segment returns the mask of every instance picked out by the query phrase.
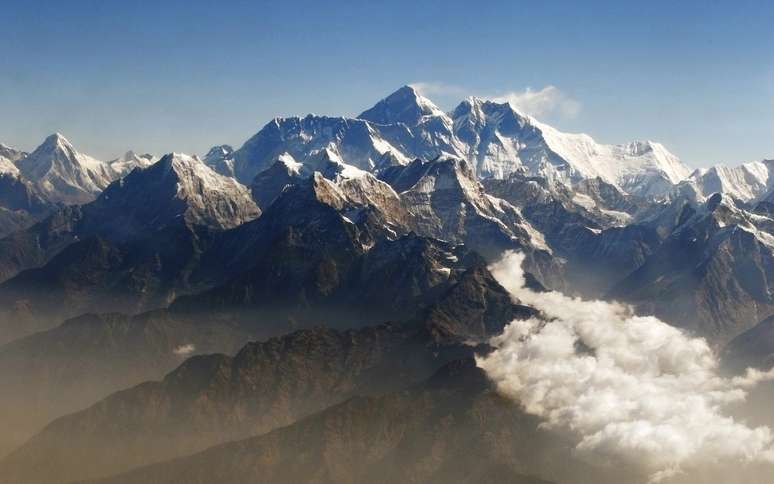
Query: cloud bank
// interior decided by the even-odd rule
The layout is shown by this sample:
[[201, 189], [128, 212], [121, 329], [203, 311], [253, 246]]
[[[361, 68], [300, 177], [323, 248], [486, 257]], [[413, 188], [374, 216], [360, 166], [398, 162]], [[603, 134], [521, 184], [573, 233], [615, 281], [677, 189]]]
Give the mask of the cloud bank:
[[491, 267], [493, 275], [517, 299], [540, 310], [550, 322], [537, 319], [511, 322], [502, 335], [491, 341], [496, 350], [477, 361], [503, 394], [519, 402], [528, 413], [541, 417], [548, 427], [567, 430], [577, 437], [577, 451], [581, 456], [601, 462], [621, 463], [645, 468], [653, 483], [692, 467], [720, 461], [743, 462], [774, 462], [773, 435], [768, 427], [752, 428], [723, 414], [724, 407], [745, 398], [745, 389], [774, 377], [774, 372], [749, 371], [745, 376], [730, 379], [719, 376], [717, 358], [703, 339], [693, 338], [654, 317], [637, 317], [628, 306], [601, 301], [583, 301], [554, 292], [536, 293], [524, 287], [521, 254], [510, 252]]

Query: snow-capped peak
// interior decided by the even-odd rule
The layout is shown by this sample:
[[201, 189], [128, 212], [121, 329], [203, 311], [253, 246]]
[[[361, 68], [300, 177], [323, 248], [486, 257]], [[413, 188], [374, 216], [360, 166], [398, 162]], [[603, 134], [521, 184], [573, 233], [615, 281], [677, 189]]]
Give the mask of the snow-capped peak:
[[113, 180], [109, 168], [105, 163], [78, 152], [66, 138], [58, 132], [47, 138], [36, 150], [17, 162], [17, 166], [22, 175], [37, 185], [51, 201], [69, 203], [81, 203], [90, 201]]
[[47, 137], [38, 148], [25, 158], [19, 161], [20, 170], [31, 180], [36, 181], [52, 170], [59, 168], [68, 169], [72, 167], [80, 167], [97, 171], [103, 168], [103, 163], [86, 155], [79, 153], [67, 139], [61, 133], [56, 133]]
[[193, 222], [221, 228], [230, 228], [257, 217], [261, 212], [253, 201], [247, 188], [232, 178], [218, 174], [197, 157], [179, 153], [170, 153], [161, 158], [158, 162], [142, 170], [138, 170], [125, 179], [127, 184], [136, 182], [137, 186], [168, 182], [174, 183], [174, 197], [187, 203], [186, 218]]
[[442, 110], [428, 99], [420, 94], [414, 87], [407, 85], [402, 87], [377, 103], [376, 105], [360, 114], [358, 118], [382, 125], [401, 123], [410, 126], [415, 126], [419, 124], [427, 117], [445, 116]]
[[580, 180], [598, 177], [628, 193], [657, 196], [672, 191], [674, 184], [689, 176], [689, 170], [660, 144], [648, 141], [641, 141], [618, 145], [602, 145], [586, 134], [564, 133], [521, 112], [511, 104], [470, 96], [447, 115], [411, 86], [403, 86], [354, 119], [311, 115], [301, 118], [275, 118], [225, 161], [210, 165], [223, 174], [232, 174], [244, 184], [251, 183], [256, 174], [270, 167], [281, 153], [288, 153], [305, 167], [306, 176], [315, 170], [314, 165], [321, 150], [330, 149], [345, 164], [375, 173], [395, 165], [404, 165], [417, 158], [453, 157], [466, 160], [479, 178], [505, 178], [519, 170], [569, 185]]

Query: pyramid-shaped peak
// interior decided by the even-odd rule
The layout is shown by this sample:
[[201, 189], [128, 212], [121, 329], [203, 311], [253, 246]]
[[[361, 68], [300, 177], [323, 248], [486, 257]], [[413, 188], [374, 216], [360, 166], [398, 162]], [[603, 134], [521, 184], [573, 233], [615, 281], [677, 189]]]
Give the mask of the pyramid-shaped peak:
[[62, 134], [57, 132], [48, 136], [44, 141], [41, 146], [57, 146], [72, 147], [72, 145], [68, 139]]
[[402, 123], [411, 126], [419, 124], [427, 116], [441, 116], [445, 113], [431, 101], [420, 94], [415, 87], [405, 85], [377, 103], [376, 105], [360, 114], [358, 118], [379, 124], [391, 124]]
[[71, 171], [75, 169], [74, 166], [80, 166], [79, 154], [68, 140], [61, 133], [54, 133], [46, 138], [41, 145], [36, 148], [30, 155], [19, 161], [19, 168], [27, 177], [34, 181], [41, 177], [55, 166], [66, 171]]

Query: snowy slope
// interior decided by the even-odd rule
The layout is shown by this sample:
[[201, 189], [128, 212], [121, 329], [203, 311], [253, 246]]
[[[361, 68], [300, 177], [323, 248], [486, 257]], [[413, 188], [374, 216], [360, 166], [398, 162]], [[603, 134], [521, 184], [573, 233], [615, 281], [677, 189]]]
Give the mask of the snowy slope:
[[497, 103], [477, 98], [469, 98], [461, 103], [453, 112], [455, 135], [465, 143], [468, 149], [468, 157], [474, 164], [480, 177], [504, 178], [522, 166], [529, 174], [569, 183], [598, 177], [628, 192], [646, 195], [661, 195], [690, 174], [688, 168], [675, 156], [658, 143], [647, 141], [638, 141], [620, 145], [610, 145], [600, 144], [586, 134], [565, 133], [518, 112], [509, 103]]
[[735, 167], [720, 165], [695, 170], [683, 184], [689, 185], [700, 201], [714, 193], [727, 194], [735, 199], [746, 202], [753, 202], [764, 198], [774, 187], [774, 160], [765, 160], [746, 163]]
[[580, 177], [586, 179], [598, 177], [621, 188], [630, 193], [649, 195], [663, 194], [673, 185], [678, 183], [689, 175], [689, 169], [662, 145], [652, 141], [636, 141], [620, 145], [607, 145], [598, 143], [586, 134], [570, 134], [561, 132], [547, 125], [533, 120], [533, 124], [537, 126], [550, 149], [564, 159], [579, 173]]

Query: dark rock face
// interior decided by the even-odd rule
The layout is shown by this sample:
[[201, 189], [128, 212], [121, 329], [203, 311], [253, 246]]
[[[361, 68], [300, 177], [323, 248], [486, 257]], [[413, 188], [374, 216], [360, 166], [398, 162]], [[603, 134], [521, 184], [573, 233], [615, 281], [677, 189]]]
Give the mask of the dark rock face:
[[[334, 208], [349, 220], [368, 214], [374, 219], [370, 225], [376, 229], [381, 224], [397, 234], [406, 234], [413, 231], [422, 236], [466, 244], [490, 260], [497, 259], [506, 249], [520, 249], [526, 252], [535, 273], [554, 287], [561, 278], [561, 269], [541, 243], [518, 211], [505, 201], [492, 198], [485, 191], [466, 162], [454, 158], [425, 162], [417, 160], [405, 166], [386, 167], [379, 175], [380, 182], [365, 174], [352, 179], [342, 179], [336, 170], [329, 170], [341, 165], [329, 160], [326, 167], [321, 166], [325, 173], [312, 175], [304, 173], [305, 167], [280, 160], [256, 177], [253, 184], [253, 197], [265, 208], [272, 204], [284, 190], [290, 190], [291, 195], [284, 196], [284, 217], [298, 218], [288, 205], [288, 198], [293, 197], [302, 199], [293, 203], [292, 210], [304, 210], [307, 203], [322, 203]], [[307, 188], [291, 189], [295, 185], [312, 186], [311, 193]]]
[[[191, 225], [220, 229], [230, 228], [258, 216], [258, 211], [244, 188], [221, 177], [225, 186], [210, 186], [197, 176], [197, 164], [202, 165], [201, 171], [207, 170], [202, 163], [188, 158], [182, 160], [170, 155], [145, 170], [136, 170], [125, 178], [110, 185], [94, 202], [78, 207], [66, 207], [28, 230], [0, 240], [4, 249], [0, 254], [0, 279], [6, 280], [25, 269], [41, 266], [73, 241], [93, 236], [98, 236], [114, 242], [123, 242], [152, 238], [155, 232], [182, 220]], [[218, 176], [212, 171], [204, 175]]]
[[206, 288], [190, 277], [202, 254], [212, 241], [216, 233], [257, 217], [260, 212], [250, 198], [247, 189], [230, 179], [217, 175], [199, 161], [188, 157], [169, 155], [148, 168], [135, 170], [123, 179], [112, 184], [93, 202], [83, 206], [65, 207], [33, 227], [0, 240], [0, 273], [6, 281], [0, 287], [3, 317], [9, 321], [26, 322], [26, 329], [19, 323], [15, 332], [0, 324], [0, 343], [36, 330], [50, 328], [65, 319], [86, 312], [118, 311], [131, 313], [166, 306], [176, 295]]
[[454, 159], [441, 159], [428, 162], [417, 160], [406, 166], [387, 168], [380, 174], [380, 178], [390, 184], [399, 194], [414, 218], [417, 232], [421, 234], [466, 244], [490, 260], [497, 260], [505, 250], [520, 250], [527, 254], [527, 267], [544, 285], [555, 288], [563, 288], [563, 269], [559, 261], [554, 258], [540, 236], [516, 208], [505, 200], [491, 197], [477, 180], [470, 167], [466, 162]]
[[765, 319], [732, 340], [724, 350], [724, 362], [731, 370], [742, 371], [749, 367], [759, 368], [766, 371], [774, 365], [774, 315]]
[[614, 187], [598, 179], [579, 183], [578, 192], [587, 195], [595, 206], [580, 205], [574, 201], [574, 193], [561, 184], [551, 183], [545, 179], [515, 174], [505, 180], [485, 180], [484, 185], [489, 193], [507, 200], [520, 208], [521, 212], [534, 228], [543, 234], [548, 245], [561, 257], [567, 260], [566, 269], [567, 289], [589, 297], [599, 297], [607, 292], [615, 282], [622, 279], [642, 265], [644, 261], [662, 242], [654, 228], [640, 224], [624, 225], [622, 219], [609, 216], [610, 210], [627, 217], [639, 210], [640, 206], [634, 197], [624, 195]]
[[[402, 199], [389, 186], [368, 176], [352, 180], [331, 181], [317, 174], [284, 190], [259, 219], [231, 232], [212, 250], [223, 257], [205, 255], [204, 259], [219, 261], [219, 267], [237, 274], [216, 288], [194, 297], [182, 298], [173, 305], [173, 310], [192, 314], [207, 309], [231, 314], [241, 320], [264, 320], [275, 324], [284, 321], [284, 331], [313, 322], [326, 321], [339, 327], [410, 317], [457, 281], [463, 272], [474, 265], [485, 264], [466, 248], [413, 234], [409, 229], [414, 225], [416, 215], [405, 208]], [[479, 215], [503, 233], [510, 233], [505, 227]], [[469, 228], [472, 238], [485, 235], [475, 226]], [[205, 266], [204, 271], [212, 276], [213, 270]], [[514, 242], [507, 236], [507, 243], [512, 247]]]
[[74, 241], [76, 240], [76, 231], [83, 216], [81, 206], [69, 206], [57, 211], [42, 221], [23, 231], [15, 233], [0, 240], [0, 280], [5, 281], [27, 268], [38, 267], [44, 264], [52, 257]]
[[[283, 333], [296, 327], [322, 323], [328, 326], [361, 326], [375, 320], [382, 321], [391, 317], [409, 319], [400, 329], [380, 330], [397, 346], [382, 364], [396, 368], [395, 361], [406, 358], [411, 368], [389, 377], [387, 368], [380, 379], [397, 381], [428, 366], [434, 368], [440, 354], [468, 353], [471, 347], [459, 345], [486, 341], [512, 320], [533, 315], [530, 309], [512, 303], [510, 297], [488, 272], [482, 258], [444, 244], [412, 236], [393, 241], [384, 241], [359, 258], [348, 261], [346, 277], [333, 279], [337, 284], [318, 286], [314, 294], [305, 290], [306, 299], [280, 299], [296, 285], [292, 277], [305, 277], [309, 268], [299, 268], [289, 280], [276, 279], [287, 270], [280, 265], [277, 270], [256, 270], [253, 277], [264, 278], [259, 295], [266, 291], [268, 297], [230, 299], [227, 305], [205, 293], [192, 301], [202, 305], [184, 307], [184, 299], [171, 311], [156, 311], [131, 318], [124, 316], [91, 316], [74, 320], [52, 330], [28, 337], [7, 346], [8, 375], [0, 371], [0, 381], [12, 382], [16, 389], [5, 403], [6, 415], [24, 415], [25, 419], [15, 419], [15, 435], [8, 438], [8, 447], [51, 418], [86, 405], [101, 395], [140, 381], [141, 377], [156, 378], [188, 352], [233, 352], [238, 345], [250, 340]], [[236, 296], [254, 293], [247, 279], [236, 279], [230, 287]], [[67, 400], [50, 398], [56, 392], [72, 396]], [[278, 262], [298, 261], [304, 259], [269, 257]], [[0, 362], [6, 354], [0, 346]], [[410, 356], [421, 349], [419, 357]], [[191, 435], [191, 443], [200, 438]], [[54, 385], [51, 375], [58, 375]], [[340, 333], [330, 330], [339, 339]]]
[[[0, 286], [0, 297], [9, 319], [19, 322], [3, 331], [5, 342], [35, 330], [48, 329], [62, 320], [86, 312], [118, 311], [132, 313], [165, 306], [178, 297], [173, 310], [189, 314], [199, 311], [233, 313], [236, 320], [264, 321], [275, 326], [267, 335], [326, 320], [341, 327], [409, 317], [455, 281], [458, 274], [469, 266], [467, 249], [413, 235], [411, 231], [466, 243], [493, 258], [507, 248], [525, 248], [541, 281], [556, 276], [555, 262], [547, 251], [532, 249], [532, 236], [515, 208], [489, 199], [461, 162], [450, 161], [422, 166], [420, 181], [404, 195], [417, 201], [409, 204], [387, 184], [367, 175], [346, 180], [334, 172], [332, 181], [317, 173], [286, 188], [260, 218], [223, 232], [211, 212], [197, 209], [199, 201], [174, 195], [187, 169], [196, 161], [166, 157], [149, 168], [136, 171], [110, 187], [93, 204], [65, 209], [31, 229], [4, 240], [9, 265], [43, 266], [23, 272]], [[435, 183], [434, 193], [427, 199], [417, 185]], [[149, 207], [138, 202], [155, 194], [159, 199]], [[186, 294], [204, 291], [200, 296], [185, 298]]]
[[260, 208], [264, 210], [272, 204], [282, 192], [287, 187], [300, 183], [303, 179], [300, 173], [295, 171], [293, 167], [280, 160], [279, 160], [265, 170], [259, 173], [253, 180], [250, 187], [253, 199]]
[[3, 308], [0, 312], [10, 322], [0, 327], [0, 341], [8, 341], [35, 331], [48, 329], [65, 319], [89, 312], [121, 312], [133, 314], [152, 308], [166, 307], [175, 295], [192, 290], [192, 283], [188, 277], [192, 267], [195, 267], [204, 247], [209, 244], [213, 234], [205, 229], [181, 224], [168, 226], [139, 241], [115, 242], [97, 236], [74, 241], [42, 267], [25, 271], [0, 285], [0, 302]]
[[523, 320], [537, 315], [534, 310], [526, 306], [512, 304], [510, 295], [504, 290], [483, 265], [478, 265], [466, 271], [438, 302], [429, 307], [424, 316], [424, 323], [436, 341], [465, 341], [471, 343], [486, 343], [490, 337], [501, 333], [505, 323], [515, 320]]
[[677, 228], [637, 271], [629, 276], [611, 292], [611, 296], [633, 303], [641, 312], [654, 314], [675, 325], [692, 331], [721, 345], [750, 328], [757, 322], [774, 313], [774, 290], [770, 276], [774, 271], [774, 254], [767, 240], [772, 229], [770, 221], [756, 219], [717, 193], [691, 216], [681, 217]]
[[[195, 161], [168, 156], [146, 170], [138, 170], [108, 188], [97, 201], [82, 207], [69, 207], [30, 229], [0, 242], [8, 248], [0, 257], [8, 275], [12, 275], [21, 268], [43, 266], [20, 274], [0, 287], [0, 296], [9, 319], [27, 321], [26, 325], [16, 324], [18, 331], [4, 330], [5, 341], [37, 329], [46, 329], [62, 319], [89, 311], [123, 311], [131, 313], [168, 304], [175, 296], [218, 285], [260, 263], [276, 264], [275, 256], [299, 255], [307, 266], [266, 281], [289, 290], [288, 284], [299, 284], [299, 290], [314, 290], [297, 278], [317, 274], [319, 278], [310, 284], [331, 285], [338, 276], [336, 263], [365, 253], [380, 239], [388, 240], [410, 231], [412, 218], [390, 187], [372, 177], [362, 180], [345, 180], [335, 183], [315, 175], [284, 197], [265, 218], [220, 236], [216, 230], [245, 219], [235, 211], [216, 212], [219, 198], [215, 196], [202, 200], [184, 195], [191, 192], [208, 193], [213, 191], [190, 189], [196, 186]], [[288, 302], [300, 293], [291, 291], [281, 296]], [[423, 284], [434, 284], [444, 277], [439, 273]], [[283, 286], [281, 279], [287, 277], [298, 279]], [[180, 197], [178, 188], [180, 183], [188, 187]], [[314, 259], [305, 260], [304, 251]]]
[[192, 225], [206, 226], [215, 229], [229, 229], [258, 217], [260, 212], [252, 201], [247, 190], [232, 179], [218, 175], [199, 160], [184, 155], [170, 154], [144, 170], [136, 170], [117, 182], [110, 185], [88, 209], [95, 212], [94, 218], [100, 218], [102, 224], [108, 225], [106, 214], [111, 214], [110, 225], [104, 228], [123, 238], [137, 237], [139, 232], [157, 230], [180, 218]]
[[204, 310], [241, 313], [243, 319], [302, 324], [306, 321], [328, 321], [345, 327], [356, 321], [360, 323], [382, 321], [386, 318], [411, 316], [438, 289], [446, 287], [465, 266], [461, 261], [468, 251], [446, 243], [407, 234], [408, 215], [402, 208], [396, 194], [386, 185], [371, 178], [364, 181], [335, 183], [317, 174], [284, 191], [259, 219], [227, 233], [204, 256], [199, 272], [213, 279], [220, 273], [223, 281], [213, 289], [195, 297], [182, 298], [173, 305], [173, 310], [190, 313]]

